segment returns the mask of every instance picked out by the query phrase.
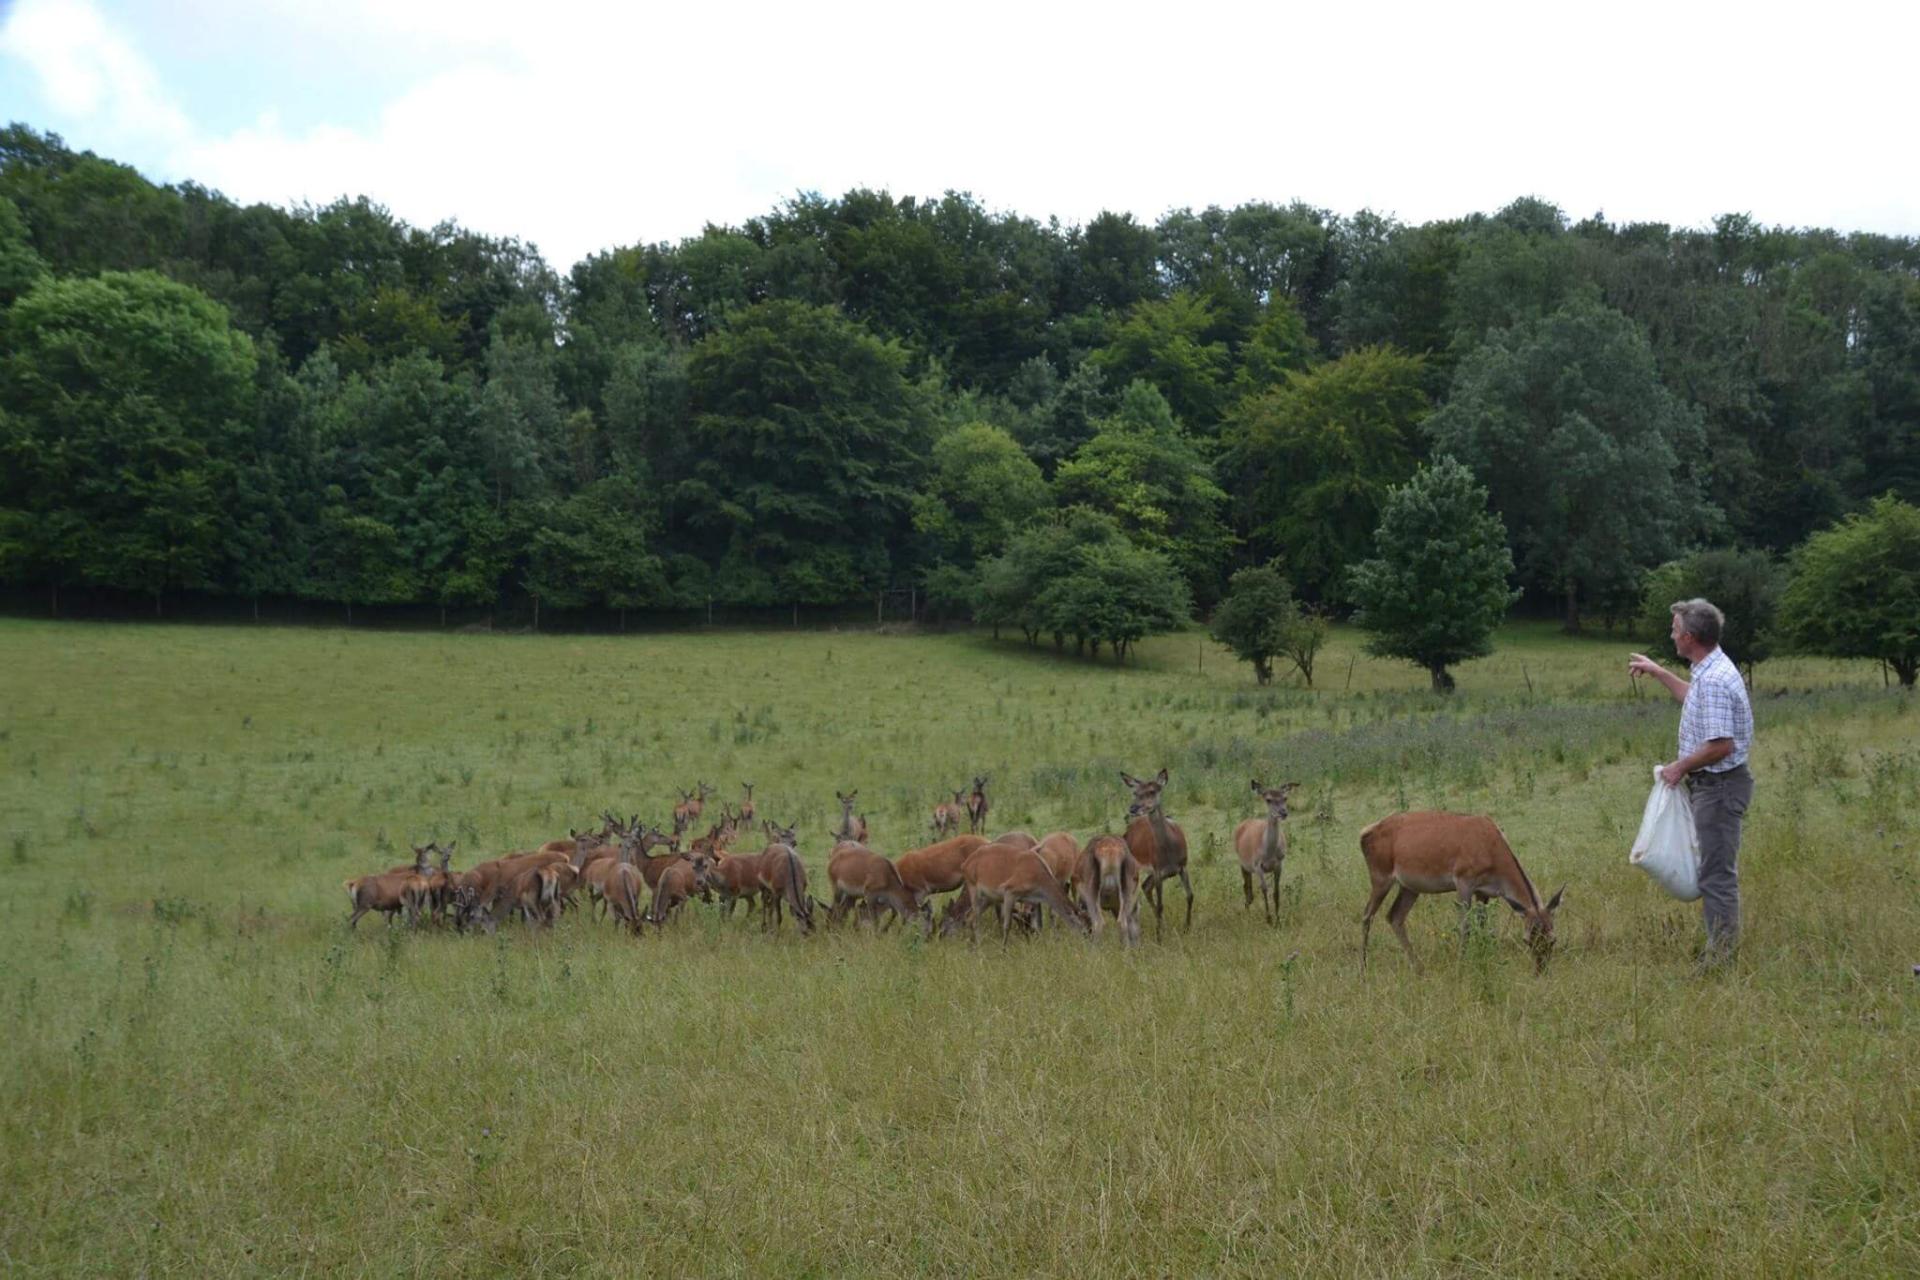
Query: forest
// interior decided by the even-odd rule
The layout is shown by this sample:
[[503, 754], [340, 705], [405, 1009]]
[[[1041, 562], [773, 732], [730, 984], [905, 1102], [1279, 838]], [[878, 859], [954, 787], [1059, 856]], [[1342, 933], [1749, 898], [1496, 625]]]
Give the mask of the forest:
[[1389, 494], [1443, 455], [1468, 467], [1506, 533], [1523, 608], [1580, 623], [1626, 615], [1657, 567], [1712, 547], [1780, 556], [1882, 495], [1920, 501], [1920, 241], [1868, 232], [1786, 228], [1731, 212], [1704, 228], [1615, 223], [1523, 196], [1500, 210], [1421, 224], [1298, 203], [1173, 209], [1151, 224], [1111, 211], [1074, 226], [998, 211], [976, 194], [804, 193], [739, 226], [710, 225], [693, 239], [611, 246], [559, 273], [532, 245], [445, 224], [412, 227], [364, 197], [315, 206], [242, 205], [190, 181], [168, 186], [18, 122], [0, 133], [0, 579], [13, 608], [60, 614], [75, 601], [304, 603], [352, 612], [409, 609], [600, 625], [618, 613], [846, 606], [909, 592], [920, 615], [1047, 628], [1007, 599], [1035, 574], [1076, 580], [1059, 608], [1134, 611], [1112, 643], [1213, 610], [1236, 570], [1271, 565], [1309, 606], [1344, 612]]

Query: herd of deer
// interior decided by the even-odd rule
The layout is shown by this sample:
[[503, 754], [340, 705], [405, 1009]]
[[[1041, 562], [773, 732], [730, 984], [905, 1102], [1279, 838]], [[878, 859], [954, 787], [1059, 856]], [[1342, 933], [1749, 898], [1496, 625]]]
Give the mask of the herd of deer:
[[[1004, 945], [1016, 921], [1038, 929], [1046, 913], [1085, 934], [1097, 934], [1110, 914], [1128, 944], [1139, 941], [1137, 906], [1142, 897], [1152, 906], [1160, 937], [1164, 884], [1177, 879], [1186, 897], [1185, 926], [1191, 927], [1193, 901], [1186, 835], [1161, 809], [1169, 774], [1165, 768], [1148, 780], [1120, 774], [1131, 795], [1124, 835], [1099, 834], [1082, 843], [1064, 830], [1039, 838], [1020, 830], [987, 837], [987, 774], [932, 812], [933, 843], [890, 859], [867, 846], [867, 818], [854, 812], [857, 792], [835, 793], [843, 811], [826, 864], [831, 902], [812, 898], [795, 828], [761, 820], [767, 843], [758, 854], [733, 851], [756, 817], [750, 782], [738, 808], [723, 803], [719, 822], [689, 840], [714, 789], [700, 782], [674, 806], [671, 832], [603, 813], [603, 826], [454, 872], [449, 868], [457, 842], [414, 846], [415, 862], [344, 882], [352, 907], [349, 925], [371, 910], [414, 923], [426, 920], [493, 931], [502, 918], [518, 914], [530, 925], [551, 926], [585, 894], [591, 909], [638, 934], [649, 924], [662, 929], [691, 897], [716, 901], [726, 917], [741, 902], [760, 907], [763, 928], [778, 929], [789, 910], [803, 934], [814, 930], [817, 908], [835, 925], [854, 913], [881, 928], [918, 921], [925, 935], [966, 927], [972, 937], [989, 907], [996, 913]], [[1420, 968], [1404, 924], [1420, 894], [1453, 893], [1459, 901], [1463, 944], [1473, 904], [1501, 899], [1521, 915], [1536, 967], [1543, 967], [1553, 947], [1553, 919], [1565, 888], [1543, 905], [1499, 828], [1486, 817], [1440, 812], [1396, 813], [1362, 830], [1360, 844], [1372, 884], [1362, 920], [1361, 966], [1373, 917], [1390, 890], [1399, 890], [1386, 916], [1416, 973]], [[1250, 909], [1257, 881], [1266, 922], [1276, 924], [1289, 797], [1299, 783], [1267, 788], [1251, 781], [1266, 813], [1239, 823], [1232, 836]], [[936, 927], [931, 900], [952, 892]]]

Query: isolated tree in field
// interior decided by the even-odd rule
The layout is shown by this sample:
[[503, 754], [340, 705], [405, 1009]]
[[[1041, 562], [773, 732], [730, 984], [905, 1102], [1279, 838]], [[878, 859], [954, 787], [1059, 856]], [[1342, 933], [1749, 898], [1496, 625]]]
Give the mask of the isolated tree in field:
[[1331, 627], [1324, 614], [1304, 608], [1293, 596], [1290, 584], [1276, 566], [1268, 565], [1243, 569], [1233, 574], [1227, 593], [1213, 615], [1210, 631], [1213, 637], [1253, 666], [1258, 684], [1270, 684], [1274, 659], [1283, 657], [1292, 661], [1310, 688], [1314, 663]]
[[1920, 509], [1889, 495], [1876, 499], [1868, 511], [1847, 517], [1840, 524], [1812, 536], [1792, 557], [1792, 577], [1780, 602], [1781, 631], [1801, 650], [1835, 657], [1878, 659], [1890, 665], [1904, 688], [1913, 688], [1920, 671]]
[[1539, 319], [1494, 334], [1459, 366], [1449, 402], [1425, 420], [1435, 453], [1458, 457], [1486, 485], [1513, 541], [1523, 580], [1564, 600], [1567, 629], [1578, 630], [1582, 601], [1636, 583], [1643, 571], [1672, 557], [1711, 524], [1714, 515], [1700, 494], [1704, 444], [1698, 413], [1663, 386], [1646, 340], [1628, 318], [1584, 296]]
[[1501, 520], [1487, 510], [1487, 494], [1463, 465], [1450, 458], [1442, 458], [1390, 493], [1375, 538], [1377, 556], [1354, 567], [1348, 592], [1358, 608], [1354, 623], [1373, 634], [1368, 646], [1371, 653], [1408, 660], [1429, 671], [1435, 693], [1450, 693], [1455, 686], [1448, 667], [1491, 652], [1491, 637], [1507, 608], [1520, 594], [1507, 588], [1513, 565]]
[[1179, 626], [1189, 618], [1190, 600], [1182, 577], [1165, 557], [1134, 545], [1110, 516], [1084, 507], [1033, 525], [1013, 538], [1004, 554], [981, 563], [975, 606], [978, 619], [994, 626], [1018, 626], [1031, 645], [1043, 634], [1052, 634], [1057, 648], [1072, 637], [1077, 653], [1111, 644], [1118, 660], [1142, 637]]
[[1367, 555], [1387, 489], [1411, 476], [1419, 451], [1418, 424], [1428, 411], [1422, 360], [1384, 348], [1364, 348], [1303, 373], [1292, 373], [1279, 385], [1238, 405], [1222, 432], [1221, 479], [1233, 493], [1241, 524], [1260, 551], [1282, 558], [1292, 576], [1309, 594], [1324, 598], [1350, 565]]
[[227, 311], [197, 291], [152, 273], [108, 273], [89, 279], [43, 278], [6, 312], [0, 371], [0, 523], [9, 532], [5, 560], [55, 583], [71, 580], [153, 595], [157, 606], [165, 589], [212, 585], [231, 532], [235, 465], [249, 441], [256, 363], [253, 342], [230, 326]]
[[1672, 655], [1670, 605], [1681, 600], [1704, 598], [1714, 603], [1726, 615], [1720, 646], [1752, 681], [1754, 667], [1773, 653], [1775, 621], [1787, 574], [1766, 552], [1714, 548], [1661, 566], [1649, 573], [1642, 597], [1639, 627], [1660, 651]]

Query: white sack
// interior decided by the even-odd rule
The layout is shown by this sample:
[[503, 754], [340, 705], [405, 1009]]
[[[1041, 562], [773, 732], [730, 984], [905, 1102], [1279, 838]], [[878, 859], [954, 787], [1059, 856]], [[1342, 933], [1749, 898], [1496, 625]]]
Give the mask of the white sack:
[[1699, 848], [1689, 798], [1680, 787], [1669, 786], [1659, 777], [1660, 767], [1654, 767], [1654, 785], [1645, 808], [1641, 825], [1630, 853], [1630, 862], [1647, 873], [1672, 896], [1683, 901], [1697, 900], [1701, 895], [1698, 883]]

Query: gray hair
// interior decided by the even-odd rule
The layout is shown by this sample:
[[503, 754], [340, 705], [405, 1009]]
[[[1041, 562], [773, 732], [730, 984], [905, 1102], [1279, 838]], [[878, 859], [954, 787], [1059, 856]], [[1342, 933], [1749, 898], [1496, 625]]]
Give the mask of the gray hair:
[[1702, 597], [1674, 602], [1670, 607], [1670, 612], [1679, 617], [1683, 630], [1695, 640], [1711, 650], [1719, 644], [1725, 621], [1724, 615], [1721, 610]]

